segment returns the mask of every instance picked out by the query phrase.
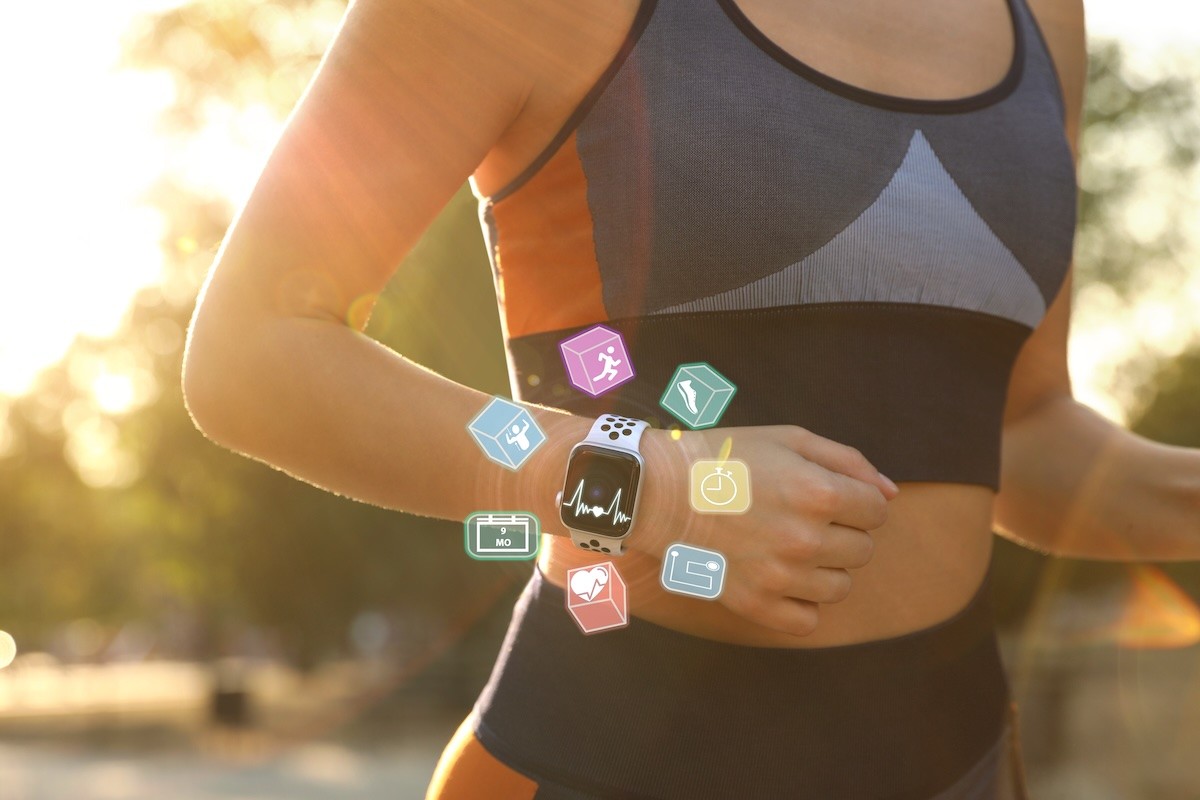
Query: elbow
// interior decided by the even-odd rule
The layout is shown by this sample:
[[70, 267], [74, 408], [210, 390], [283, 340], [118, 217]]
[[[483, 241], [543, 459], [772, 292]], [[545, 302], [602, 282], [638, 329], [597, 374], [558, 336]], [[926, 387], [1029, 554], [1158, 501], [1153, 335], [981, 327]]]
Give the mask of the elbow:
[[222, 403], [220, 393], [215, 389], [210, 371], [201, 365], [202, 357], [190, 343], [185, 353], [181, 384], [184, 407], [196, 429], [206, 437], [218, 444], [223, 444], [219, 433], [222, 429], [221, 418]]
[[194, 354], [193, 348], [189, 347], [185, 354], [181, 382], [183, 405], [194, 426], [207, 437], [214, 440], [213, 431], [218, 427], [217, 414], [220, 408], [220, 401], [211, 390], [205, 370], [197, 366], [198, 359]]
[[181, 387], [184, 407], [196, 428], [213, 442], [225, 447], [232, 447], [230, 442], [231, 422], [235, 415], [233, 407], [235, 402], [231, 383], [237, 380], [234, 359], [230, 357], [229, 335], [221, 332], [221, 327], [197, 313], [189, 328], [184, 352], [181, 379]]

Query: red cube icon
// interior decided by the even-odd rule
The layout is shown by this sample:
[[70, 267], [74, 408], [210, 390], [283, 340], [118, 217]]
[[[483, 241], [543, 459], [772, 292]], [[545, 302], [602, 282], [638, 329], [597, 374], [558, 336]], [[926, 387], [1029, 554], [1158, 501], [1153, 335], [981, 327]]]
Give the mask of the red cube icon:
[[587, 634], [628, 626], [627, 586], [611, 562], [605, 562], [597, 565], [581, 567], [567, 571], [566, 607], [583, 632]]

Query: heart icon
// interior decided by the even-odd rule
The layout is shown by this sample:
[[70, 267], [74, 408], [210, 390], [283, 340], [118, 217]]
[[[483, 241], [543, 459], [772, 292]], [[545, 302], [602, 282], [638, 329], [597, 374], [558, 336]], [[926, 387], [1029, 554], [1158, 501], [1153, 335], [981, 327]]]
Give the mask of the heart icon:
[[580, 569], [574, 572], [570, 579], [570, 587], [573, 593], [585, 600], [590, 601], [594, 599], [608, 582], [609, 576], [607, 568], [602, 566], [597, 566], [590, 569]]

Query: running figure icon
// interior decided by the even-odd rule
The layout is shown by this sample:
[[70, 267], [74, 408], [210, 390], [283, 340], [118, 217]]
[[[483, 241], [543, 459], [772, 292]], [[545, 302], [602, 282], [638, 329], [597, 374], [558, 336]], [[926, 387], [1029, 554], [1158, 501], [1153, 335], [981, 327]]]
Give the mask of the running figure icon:
[[597, 359], [605, 363], [600, 373], [592, 377], [592, 381], [606, 380], [610, 381], [618, 377], [617, 367], [622, 363], [622, 360], [614, 357], [615, 347], [610, 345], [605, 352], [597, 353]]
[[611, 391], [635, 377], [633, 361], [620, 333], [603, 325], [596, 325], [559, 343], [559, 349], [567, 379], [572, 386], [593, 397]]

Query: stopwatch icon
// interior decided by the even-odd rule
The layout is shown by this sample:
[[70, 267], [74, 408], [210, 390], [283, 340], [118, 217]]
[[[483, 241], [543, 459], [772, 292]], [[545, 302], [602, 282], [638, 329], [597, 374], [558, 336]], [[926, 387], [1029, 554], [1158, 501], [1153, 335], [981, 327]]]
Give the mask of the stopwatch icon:
[[702, 496], [710, 504], [716, 506], [727, 506], [736, 499], [738, 492], [738, 487], [730, 471], [717, 466], [713, 471], [701, 481], [700, 491]]
[[750, 504], [750, 484], [748, 467], [743, 461], [727, 459], [698, 461], [693, 463], [691, 471], [691, 504], [694, 510], [703, 513], [741, 513], [746, 511]]

